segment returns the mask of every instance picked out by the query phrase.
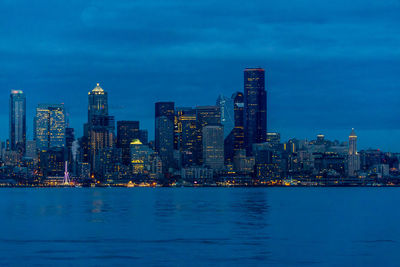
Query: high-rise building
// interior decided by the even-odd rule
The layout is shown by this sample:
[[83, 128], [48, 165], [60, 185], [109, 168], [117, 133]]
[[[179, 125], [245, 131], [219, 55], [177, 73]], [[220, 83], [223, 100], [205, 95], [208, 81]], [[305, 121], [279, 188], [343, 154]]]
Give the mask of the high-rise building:
[[234, 126], [243, 128], [244, 124], [244, 96], [242, 92], [236, 92], [236, 93], [232, 95], [232, 97], [234, 104]]
[[223, 125], [208, 125], [203, 127], [202, 131], [203, 141], [203, 161], [205, 166], [209, 167], [214, 170], [219, 170], [223, 169], [224, 165], [224, 148]]
[[196, 147], [198, 140], [198, 130], [196, 118], [196, 109], [190, 108], [176, 108], [176, 114], [175, 139], [178, 145], [177, 146], [181, 154], [182, 158], [181, 160], [182, 166], [187, 166], [194, 165], [198, 157]]
[[107, 147], [96, 150], [95, 160], [94, 163], [96, 164], [94, 167], [94, 172], [96, 179], [103, 180], [108, 178], [113, 179], [113, 176], [117, 178], [119, 172], [121, 164], [122, 152], [120, 148], [112, 147]]
[[92, 170], [97, 166], [96, 161], [95, 163], [96, 157], [95, 156], [100, 149], [113, 147], [114, 143], [114, 136], [115, 124], [113, 116], [109, 116], [108, 111], [108, 96], [106, 91], [97, 84], [97, 86], [93, 90], [88, 93], [88, 123], [84, 126], [85, 132], [84, 136], [87, 137], [82, 140], [87, 142], [87, 145], [83, 144], [87, 151], [83, 151], [83, 154], [87, 156], [91, 166]]
[[194, 121], [196, 117], [196, 112], [193, 108], [189, 107], [176, 107], [175, 109], [174, 124], [174, 149], [177, 150], [181, 151], [182, 141], [182, 120], [186, 120], [187, 115], [194, 114]]
[[165, 173], [169, 171], [169, 168], [172, 168], [174, 164], [174, 115], [175, 112], [174, 107], [174, 102], [156, 102], [155, 105], [155, 150], [158, 152], [162, 162], [163, 168], [163, 172]]
[[245, 141], [244, 136], [244, 126], [243, 128], [244, 120], [244, 105], [243, 101], [244, 101], [243, 93], [239, 92], [233, 94], [232, 97], [234, 104], [234, 121], [235, 127], [231, 130], [230, 134], [226, 137], [224, 141], [225, 149], [225, 161], [228, 163], [233, 163], [234, 157], [237, 152], [241, 150], [245, 149], [244, 142]]
[[39, 104], [36, 110], [36, 116], [34, 122], [34, 138], [36, 142], [36, 148], [39, 150], [56, 147], [65, 147], [66, 138], [65, 140], [66, 119], [64, 105], [62, 104]]
[[104, 116], [108, 116], [108, 95], [106, 91], [104, 91], [104, 89], [100, 87], [99, 83], [97, 83], [96, 87], [91, 91], [88, 94], [88, 122], [91, 122], [93, 116], [98, 115]]
[[135, 174], [142, 174], [148, 172], [149, 172], [151, 163], [151, 157], [154, 153], [154, 151], [149, 147], [143, 144], [142, 143], [139, 139], [134, 139], [130, 144], [130, 155], [133, 172]]
[[276, 151], [279, 150], [280, 146], [280, 133], [273, 132], [269, 132], [268, 134], [267, 132], [267, 140], [268, 145], [271, 149]]
[[357, 175], [357, 171], [361, 170], [360, 169], [360, 159], [359, 155], [357, 151], [357, 137], [353, 128], [351, 133], [349, 137], [349, 141], [348, 160], [348, 173], [349, 177], [353, 177]]
[[139, 140], [143, 143], [141, 144], [148, 145], [148, 130], [140, 129], [139, 132]]
[[38, 156], [36, 146], [36, 142], [33, 140], [27, 140], [26, 145], [26, 151], [25, 156], [36, 160], [37, 156]]
[[39, 153], [39, 164], [38, 162], [40, 173], [43, 177], [54, 176], [63, 176], [64, 172], [65, 162], [65, 152], [63, 148], [59, 147], [52, 147], [54, 148], [49, 148], [41, 149]]
[[220, 107], [221, 117], [221, 123], [224, 127], [224, 138], [226, 138], [235, 126], [234, 109], [234, 99], [232, 98], [227, 97], [223, 95], [221, 95], [217, 98], [216, 105]]
[[67, 153], [67, 159], [69, 163], [68, 166], [68, 167], [71, 171], [73, 166], [74, 166], [73, 157], [73, 142], [75, 141], [75, 137], [74, 130], [75, 129], [67, 127], [65, 133]]
[[140, 139], [139, 122], [140, 121], [118, 121], [117, 124], [117, 147], [121, 149], [122, 153], [122, 163], [126, 165], [130, 165], [130, 145], [132, 141], [136, 139]]
[[204, 164], [203, 158], [204, 160], [203, 153], [203, 143], [202, 138], [203, 128], [208, 125], [220, 125], [221, 123], [221, 111], [219, 106], [197, 106], [196, 109], [197, 133], [196, 152], [195, 152], [197, 164], [200, 165]]
[[261, 68], [247, 68], [244, 72], [244, 120], [245, 140], [246, 150], [249, 155], [252, 151], [252, 145], [256, 143], [262, 143], [266, 141], [267, 125], [267, 99], [265, 87], [265, 71]]
[[23, 91], [19, 90], [12, 90], [10, 95], [9, 112], [9, 128], [10, 142], [11, 150], [17, 151], [21, 154], [25, 153], [26, 145], [26, 99]]

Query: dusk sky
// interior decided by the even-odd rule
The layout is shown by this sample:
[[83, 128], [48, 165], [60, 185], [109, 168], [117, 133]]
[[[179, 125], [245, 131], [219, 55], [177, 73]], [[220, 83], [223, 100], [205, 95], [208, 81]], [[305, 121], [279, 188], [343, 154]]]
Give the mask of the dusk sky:
[[110, 113], [118, 120], [140, 120], [141, 128], [148, 129], [152, 139], [154, 128], [154, 102], [159, 101], [175, 101], [177, 106], [213, 105], [219, 94], [230, 96], [236, 91], [243, 91], [243, 70], [247, 67], [263, 67], [266, 71], [266, 86], [268, 93], [268, 131], [281, 132], [283, 141], [291, 137], [313, 139], [321, 132], [328, 138], [346, 141], [353, 126], [359, 137], [359, 149], [371, 147], [391, 151], [400, 151], [400, 4], [399, 0], [371, 1], [366, 0], [306, 1], [209, 1], [160, 0], [154, 1], [125, 1], [107, 0], [85, 1], [38, 1], [2, 0], [0, 6], [0, 86], [2, 90], [0, 120], [0, 139], [8, 139], [8, 104], [10, 89], [21, 89], [26, 93], [28, 138], [32, 138], [33, 118], [37, 103], [65, 103], [69, 116], [70, 126], [75, 128], [77, 138], [82, 135], [82, 125], [87, 119], [87, 93], [99, 82], [109, 95]]

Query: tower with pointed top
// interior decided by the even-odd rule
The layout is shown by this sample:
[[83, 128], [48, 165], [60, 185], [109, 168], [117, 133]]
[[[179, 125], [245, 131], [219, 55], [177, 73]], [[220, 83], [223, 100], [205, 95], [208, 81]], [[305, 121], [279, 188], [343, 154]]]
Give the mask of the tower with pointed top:
[[349, 137], [349, 141], [348, 160], [348, 175], [349, 177], [353, 177], [357, 175], [357, 170], [358, 172], [360, 168], [360, 164], [359, 155], [357, 152], [357, 135], [355, 134], [354, 127]]
[[85, 135], [87, 138], [87, 147], [88, 151], [87, 152], [92, 171], [94, 171], [95, 164], [96, 158], [96, 154], [102, 149], [109, 148], [113, 147], [114, 141], [114, 132], [115, 124], [113, 116], [109, 116], [108, 107], [108, 96], [106, 91], [97, 83], [96, 87], [88, 93], [88, 122], [85, 126]]

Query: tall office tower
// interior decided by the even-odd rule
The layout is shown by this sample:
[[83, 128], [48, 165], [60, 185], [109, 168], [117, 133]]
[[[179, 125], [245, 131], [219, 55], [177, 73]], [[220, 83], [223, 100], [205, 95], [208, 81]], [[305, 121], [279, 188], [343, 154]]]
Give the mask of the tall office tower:
[[244, 124], [244, 97], [243, 93], [239, 92], [236, 92], [236, 93], [232, 95], [232, 97], [234, 104], [234, 126], [243, 128]]
[[74, 128], [66, 128], [65, 135], [66, 141], [67, 155], [67, 159], [69, 163], [68, 166], [71, 171], [74, 164], [73, 161], [73, 150], [72, 152], [73, 143], [75, 140]]
[[256, 143], [262, 143], [266, 141], [267, 125], [267, 99], [265, 87], [265, 71], [261, 68], [247, 68], [244, 72], [244, 123], [245, 139], [246, 151], [248, 154], [252, 154], [252, 145]]
[[317, 137], [315, 144], [318, 145], [324, 145], [325, 143], [325, 136], [322, 134], [318, 134]]
[[226, 138], [234, 127], [235, 126], [234, 109], [234, 99], [221, 95], [217, 98], [216, 105], [220, 107], [221, 115], [221, 123], [224, 127], [224, 138]]
[[203, 141], [203, 159], [204, 165], [209, 167], [214, 170], [219, 170], [223, 169], [224, 165], [224, 148], [223, 125], [208, 125], [203, 127], [202, 131]]
[[198, 165], [202, 165], [204, 163], [203, 158], [203, 149], [202, 132], [204, 127], [208, 125], [220, 125], [221, 123], [221, 114], [220, 107], [216, 106], [198, 106], [200, 107], [196, 107], [197, 135], [197, 140], [195, 150], [196, 150], [195, 154], [196, 156], [195, 160]]
[[224, 140], [225, 150], [225, 162], [229, 163], [233, 163], [234, 157], [237, 151], [245, 149], [244, 142], [244, 130], [243, 126], [244, 122], [244, 102], [243, 104], [244, 98], [243, 93], [238, 92], [234, 94], [233, 93], [232, 97], [234, 104], [234, 122], [235, 126], [230, 133]]
[[104, 91], [104, 89], [99, 86], [98, 82], [96, 86], [91, 92], [88, 93], [88, 122], [90, 123], [92, 119], [92, 117], [96, 115], [99, 116], [108, 116], [108, 95], [106, 91]]
[[181, 108], [176, 108], [175, 125], [175, 137], [177, 148], [181, 154], [181, 166], [189, 166], [194, 164], [197, 157], [196, 152], [196, 145], [198, 133], [197, 129], [196, 118], [196, 109], [180, 107]]
[[25, 156], [31, 158], [35, 159], [37, 158], [37, 154], [36, 143], [34, 140], [27, 140], [26, 145], [26, 151]]
[[97, 86], [93, 90], [88, 93], [88, 123], [84, 126], [87, 145], [87, 150], [88, 159], [91, 164], [92, 171], [96, 165], [95, 163], [96, 154], [100, 149], [113, 147], [114, 141], [114, 134], [115, 124], [113, 116], [109, 116], [108, 111], [108, 96], [106, 91], [97, 84]]
[[9, 128], [10, 142], [11, 150], [17, 150], [21, 154], [25, 153], [26, 145], [26, 99], [23, 91], [19, 90], [12, 90], [10, 95], [9, 112]]
[[359, 155], [357, 151], [357, 137], [353, 128], [351, 133], [349, 137], [349, 142], [348, 161], [348, 175], [349, 177], [353, 177], [357, 175], [357, 171], [361, 170], [360, 169], [360, 159]]
[[267, 142], [269, 147], [274, 150], [279, 150], [280, 146], [280, 133], [273, 132], [269, 132], [268, 134], [267, 132]]
[[174, 127], [174, 102], [156, 102], [155, 105], [155, 150], [158, 152], [162, 162], [163, 168], [163, 172], [165, 173], [169, 171], [169, 168], [172, 168], [174, 164]]
[[148, 130], [147, 130], [141, 129], [143, 130], [139, 130], [139, 138], [140, 142], [144, 145], [148, 145]]
[[62, 104], [39, 104], [36, 110], [36, 116], [34, 122], [34, 138], [36, 142], [36, 146], [38, 150], [56, 147], [65, 147], [65, 140], [66, 119], [64, 105]]
[[117, 147], [121, 149], [122, 153], [122, 163], [125, 165], [130, 165], [130, 144], [133, 140], [140, 139], [139, 125], [139, 121], [118, 121], [117, 124]]
[[186, 115], [190, 114], [194, 112], [194, 117], [195, 115], [195, 111], [193, 108], [189, 107], [177, 107], [175, 108], [174, 125], [174, 149], [177, 150], [181, 151], [182, 139], [182, 118], [186, 118]]

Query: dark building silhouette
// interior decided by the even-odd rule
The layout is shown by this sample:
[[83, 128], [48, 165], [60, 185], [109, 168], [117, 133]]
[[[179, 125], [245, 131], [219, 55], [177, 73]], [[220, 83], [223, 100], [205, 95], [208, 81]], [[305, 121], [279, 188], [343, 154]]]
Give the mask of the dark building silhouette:
[[196, 109], [196, 121], [197, 139], [195, 147], [195, 156], [196, 164], [201, 165], [204, 163], [203, 158], [203, 135], [202, 137], [203, 128], [208, 125], [221, 125], [221, 111], [219, 106], [197, 106]]
[[117, 147], [121, 149], [122, 155], [122, 163], [126, 165], [130, 165], [130, 144], [133, 140], [138, 139], [140, 139], [139, 121], [118, 121], [117, 124]]
[[245, 148], [244, 143], [244, 97], [242, 92], [238, 92], [232, 95], [234, 105], [234, 121], [235, 125], [230, 134], [226, 137], [224, 141], [225, 151], [225, 163], [232, 163], [236, 152]]
[[244, 96], [242, 92], [236, 92], [236, 93], [232, 95], [233, 100], [234, 104], [234, 127], [239, 127], [243, 128], [244, 124]]
[[181, 166], [190, 166], [195, 164], [197, 156], [196, 151], [196, 145], [198, 141], [198, 131], [196, 117], [196, 109], [183, 107], [179, 107], [181, 108], [176, 108], [175, 119], [175, 147], [180, 151], [182, 159], [181, 160]]
[[73, 143], [75, 140], [74, 128], [66, 128], [65, 131], [66, 146], [67, 152], [67, 159], [69, 163], [68, 167], [71, 171], [74, 164], [73, 159], [73, 153], [72, 149]]
[[169, 168], [173, 167], [174, 149], [174, 102], [156, 102], [155, 105], [155, 150], [158, 152], [161, 159], [164, 173], [168, 172]]
[[247, 68], [244, 72], [244, 120], [245, 142], [246, 150], [249, 155], [252, 151], [252, 145], [256, 143], [262, 143], [266, 141], [267, 125], [267, 98], [265, 88], [265, 71], [261, 68]]
[[53, 176], [63, 176], [64, 174], [65, 158], [65, 149], [62, 147], [51, 147], [53, 148], [49, 148], [40, 150], [39, 155], [39, 164], [38, 162], [40, 174], [44, 177]]
[[10, 148], [14, 151], [18, 151], [22, 155], [24, 154], [26, 147], [26, 99], [23, 91], [19, 90], [12, 90], [10, 95], [9, 110], [9, 128], [10, 134], [9, 132]]
[[105, 92], [98, 84], [93, 90], [89, 92], [88, 97], [88, 123], [84, 126], [85, 136], [88, 138], [82, 140], [89, 143], [86, 145], [82, 145], [88, 149], [88, 151], [83, 153], [88, 155], [89, 161], [91, 165], [92, 171], [95, 165], [95, 155], [100, 149], [113, 147], [114, 143], [114, 138], [115, 122], [113, 116], [109, 116], [108, 111], [108, 98], [106, 90]]
[[148, 130], [139, 130], [139, 140], [140, 140], [142, 144], [147, 145], [148, 145], [149, 141], [148, 140]]

